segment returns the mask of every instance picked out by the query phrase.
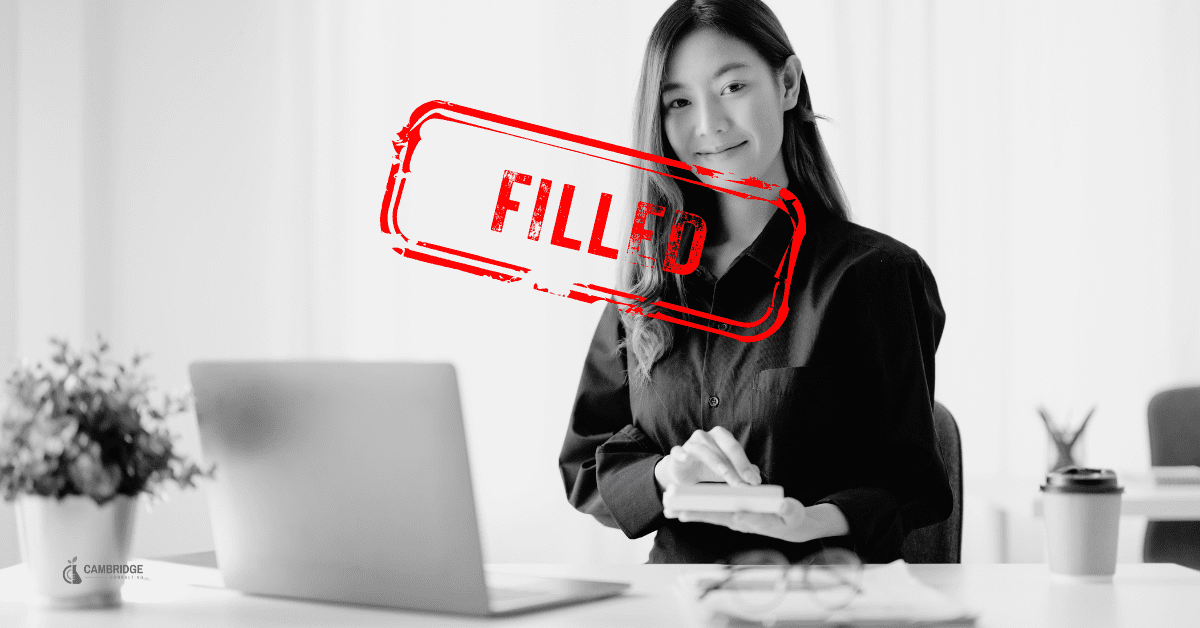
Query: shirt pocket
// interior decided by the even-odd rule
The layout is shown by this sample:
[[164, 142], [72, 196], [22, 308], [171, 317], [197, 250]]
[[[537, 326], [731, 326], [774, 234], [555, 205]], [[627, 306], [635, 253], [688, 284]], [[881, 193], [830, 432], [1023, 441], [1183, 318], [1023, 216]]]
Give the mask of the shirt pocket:
[[853, 440], [839, 420], [835, 391], [835, 377], [828, 367], [805, 366], [765, 369], [755, 376], [752, 394], [753, 422], [751, 444], [753, 460], [765, 463], [765, 472], [771, 482], [789, 486], [815, 486], [812, 482], [831, 473], [831, 457], [836, 457]]
[[823, 367], [806, 366], [765, 369], [759, 372], [755, 379], [754, 386], [755, 392], [764, 395], [780, 397], [787, 397], [802, 393], [812, 393], [828, 388], [831, 382], [829, 373]]
[[754, 381], [754, 406], [761, 425], [771, 431], [789, 433], [799, 430], [815, 435], [829, 432], [831, 419], [837, 414], [836, 409], [835, 379], [829, 369], [822, 367], [805, 366], [766, 369], [758, 373]]

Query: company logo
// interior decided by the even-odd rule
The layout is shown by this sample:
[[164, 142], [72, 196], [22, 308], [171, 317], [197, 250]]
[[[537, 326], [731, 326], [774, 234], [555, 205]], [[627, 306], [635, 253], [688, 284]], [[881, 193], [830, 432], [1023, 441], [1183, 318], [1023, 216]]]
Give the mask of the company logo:
[[77, 556], [68, 561], [67, 566], [63, 569], [62, 576], [65, 582], [69, 584], [82, 584], [84, 578], [119, 579], [123, 580], [138, 579], [144, 579], [144, 564], [87, 564], [83, 565], [84, 576], [80, 576], [77, 563]]
[[76, 563], [77, 557], [74, 557], [68, 561], [68, 565], [63, 569], [62, 576], [64, 581], [70, 584], [82, 584], [82, 579], [78, 573]]

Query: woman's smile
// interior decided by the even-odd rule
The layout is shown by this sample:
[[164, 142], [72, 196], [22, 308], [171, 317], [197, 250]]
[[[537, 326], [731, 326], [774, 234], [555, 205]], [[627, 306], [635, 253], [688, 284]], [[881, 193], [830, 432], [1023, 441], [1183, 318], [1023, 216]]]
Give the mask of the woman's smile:
[[728, 157], [739, 149], [748, 144], [748, 139], [743, 141], [713, 148], [696, 150], [696, 155], [701, 158], [717, 158]]

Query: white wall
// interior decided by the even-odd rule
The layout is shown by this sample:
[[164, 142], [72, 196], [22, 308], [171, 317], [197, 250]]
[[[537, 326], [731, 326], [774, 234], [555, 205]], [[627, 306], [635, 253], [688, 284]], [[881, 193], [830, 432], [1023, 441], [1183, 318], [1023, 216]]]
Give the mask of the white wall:
[[[16, 162], [16, 59], [17, 43], [16, 0], [0, 0], [0, 372], [7, 372], [13, 364], [16, 347], [15, 329], [16, 278], [15, 274]], [[0, 567], [18, 562], [15, 544], [15, 521], [7, 504], [0, 501]]]
[[[938, 397], [956, 414], [963, 432], [967, 479], [1008, 474], [1035, 476], [1048, 464], [1046, 438], [1033, 409], [1044, 402], [1056, 416], [1078, 419], [1095, 403], [1098, 411], [1083, 444], [1087, 463], [1135, 470], [1149, 463], [1144, 409], [1152, 393], [1169, 386], [1200, 383], [1200, 263], [1194, 243], [1200, 235], [1198, 99], [1200, 8], [1195, 3], [1059, 2], [861, 2], [786, 6], [804, 34], [791, 33], [803, 60], [826, 64], [810, 76], [817, 108], [834, 118], [826, 133], [858, 219], [915, 246], [932, 265], [949, 318], [938, 356]], [[968, 504], [966, 559], [991, 559], [984, 513]], [[1014, 555], [1017, 560], [1041, 560], [1040, 539], [1035, 521], [1013, 522]], [[1130, 519], [1122, 529], [1121, 560], [1139, 560], [1142, 521]]]
[[15, 275], [16, 209], [17, 205], [16, 188], [16, 61], [17, 44], [16, 3], [12, 0], [0, 1], [0, 368], [5, 372], [12, 363], [16, 346], [15, 300], [16, 280]]
[[[0, 364], [44, 354], [50, 333], [81, 338], [102, 329], [122, 352], [148, 350], [163, 385], [183, 386], [191, 359], [333, 357], [454, 360], [459, 366], [488, 558], [500, 561], [641, 561], [646, 549], [567, 507], [555, 463], [580, 365], [598, 310], [547, 296], [541, 300], [488, 280], [454, 277], [397, 260], [375, 228], [394, 136], [415, 106], [435, 97], [623, 144], [643, 41], [666, 2], [561, 3], [271, 2], [161, 3], [0, 0], [0, 47]], [[1032, 409], [1043, 401], [1058, 413], [1099, 405], [1086, 445], [1089, 463], [1125, 468], [1147, 465], [1144, 406], [1155, 389], [1200, 379], [1200, 252], [1200, 122], [1200, 8], [1189, 2], [821, 2], [773, 2], [801, 57], [818, 111], [833, 119], [823, 128], [858, 221], [896, 236], [920, 250], [935, 271], [949, 318], [938, 360], [938, 395], [961, 421], [968, 477], [1039, 472], [1046, 462], [1045, 438]], [[148, 556], [211, 547], [203, 490], [176, 495], [141, 521], [135, 551]], [[982, 514], [968, 518], [967, 559], [989, 559]], [[9, 516], [0, 510], [0, 565], [16, 560]], [[461, 303], [464, 285], [482, 293], [466, 307], [430, 317], [430, 304]], [[1025, 528], [1019, 557], [1038, 558], [1036, 531]], [[187, 447], [196, 448], [194, 420], [181, 422]], [[1136, 534], [1127, 534], [1122, 558], [1136, 558]], [[495, 330], [539, 330], [532, 341]], [[486, 327], [471, 305], [491, 303]]]

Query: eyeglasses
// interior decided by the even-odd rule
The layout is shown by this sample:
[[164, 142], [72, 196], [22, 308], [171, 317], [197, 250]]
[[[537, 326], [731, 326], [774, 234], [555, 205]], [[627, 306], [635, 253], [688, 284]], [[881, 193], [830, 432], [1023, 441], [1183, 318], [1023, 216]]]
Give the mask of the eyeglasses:
[[767, 616], [777, 609], [789, 590], [806, 590], [814, 602], [825, 610], [832, 611], [843, 608], [862, 592], [863, 563], [854, 552], [840, 548], [827, 548], [809, 556], [798, 563], [792, 564], [783, 553], [773, 550], [753, 550], [734, 555], [725, 562], [723, 578], [699, 583], [699, 600], [718, 590], [729, 591], [729, 598], [741, 613], [748, 616]]

